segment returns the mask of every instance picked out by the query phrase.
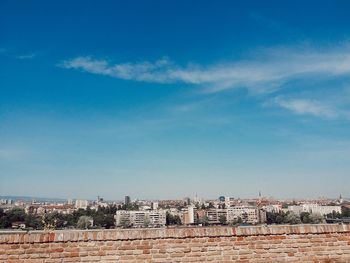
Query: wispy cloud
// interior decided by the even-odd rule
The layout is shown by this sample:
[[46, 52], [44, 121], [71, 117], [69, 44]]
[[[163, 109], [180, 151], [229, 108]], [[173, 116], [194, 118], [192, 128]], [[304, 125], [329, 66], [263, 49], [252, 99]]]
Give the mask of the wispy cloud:
[[172, 79], [169, 74], [173, 67], [172, 63], [166, 58], [160, 59], [154, 62], [147, 62], [115, 64], [111, 64], [106, 60], [100, 60], [94, 59], [90, 57], [78, 57], [73, 59], [64, 61], [61, 66], [68, 69], [77, 69], [85, 71], [91, 73], [104, 75], [121, 79], [130, 80], [149, 82], [168, 83], [176, 81], [176, 79]]
[[16, 59], [33, 59], [37, 56], [36, 55], [35, 53], [29, 53], [31, 54], [27, 54], [19, 55], [15, 56]]
[[321, 102], [316, 100], [304, 99], [287, 99], [279, 97], [274, 98], [274, 103], [279, 106], [300, 115], [312, 115], [325, 118], [335, 118], [339, 115], [337, 111], [332, 107]]
[[132, 62], [115, 64], [103, 59], [95, 59], [91, 57], [79, 57], [63, 61], [60, 65], [63, 68], [80, 70], [94, 74], [104, 75], [120, 79], [146, 82], [161, 83], [183, 83], [204, 86], [208, 92], [217, 92], [228, 89], [237, 88], [246, 88], [255, 92], [271, 92], [291, 80], [313, 76], [320, 77], [329, 77], [350, 74], [350, 49], [347, 45], [340, 48], [323, 50], [297, 49], [285, 49], [279, 48], [266, 50], [248, 59], [217, 64], [207, 66], [192, 64], [184, 66], [177, 65], [165, 57], [154, 62], [146, 61], [131, 63]]

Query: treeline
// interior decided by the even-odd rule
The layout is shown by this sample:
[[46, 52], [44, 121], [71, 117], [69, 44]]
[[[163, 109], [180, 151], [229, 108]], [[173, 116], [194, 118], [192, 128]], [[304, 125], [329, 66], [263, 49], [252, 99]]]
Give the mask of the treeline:
[[318, 214], [303, 212], [299, 215], [289, 211], [290, 212], [284, 212], [282, 211], [278, 213], [275, 213], [267, 212], [266, 216], [267, 221], [265, 222], [268, 224], [312, 224], [323, 223], [325, 222], [325, 218], [336, 218], [340, 219], [341, 218], [350, 217], [350, 209], [346, 207], [342, 206], [342, 211], [341, 213], [335, 212], [329, 214], [325, 216]]
[[90, 227], [103, 228], [111, 228], [115, 226], [114, 216], [118, 207], [114, 206], [109, 206], [107, 207], [100, 207], [96, 210], [90, 209], [89, 206], [86, 210], [82, 209], [78, 209], [71, 214], [64, 214], [56, 212], [47, 213], [43, 215], [39, 215], [31, 213], [25, 213], [24, 209], [18, 208], [14, 208], [7, 211], [0, 209], [0, 228], [12, 228], [13, 225], [20, 222], [25, 224], [26, 228], [39, 229], [52, 228], [52, 229], [75, 228], [86, 228]]
[[318, 214], [313, 214], [306, 212], [302, 213], [299, 215], [292, 212], [284, 212], [282, 211], [278, 213], [274, 213], [268, 212], [266, 214], [266, 223], [269, 224], [303, 224], [301, 223], [307, 224], [311, 224], [324, 223], [325, 221], [324, 217], [322, 215]]

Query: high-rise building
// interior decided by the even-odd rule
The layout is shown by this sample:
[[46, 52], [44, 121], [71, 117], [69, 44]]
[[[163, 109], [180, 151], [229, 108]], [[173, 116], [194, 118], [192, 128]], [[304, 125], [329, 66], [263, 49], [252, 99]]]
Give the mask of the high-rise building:
[[125, 205], [132, 203], [131, 202], [131, 200], [130, 196], [125, 196]]
[[183, 199], [186, 205], [190, 205], [191, 203], [191, 199], [188, 197], [186, 197]]
[[151, 207], [152, 210], [157, 210], [159, 205], [159, 203], [157, 202], [152, 202]]

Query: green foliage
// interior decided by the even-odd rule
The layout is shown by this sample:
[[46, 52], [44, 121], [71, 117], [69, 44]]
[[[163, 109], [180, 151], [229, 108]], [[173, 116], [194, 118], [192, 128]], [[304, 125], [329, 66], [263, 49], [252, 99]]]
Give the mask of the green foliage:
[[218, 206], [219, 209], [225, 209], [226, 208], [226, 204], [224, 203], [220, 204]]
[[149, 217], [145, 217], [143, 226], [147, 228], [150, 224], [150, 220]]
[[342, 217], [350, 217], [350, 208], [344, 206], [340, 207], [342, 208]]
[[220, 215], [219, 220], [220, 224], [222, 225], [226, 225], [227, 223], [227, 219], [225, 215]]
[[135, 211], [139, 210], [139, 206], [135, 203], [128, 203], [130, 204], [126, 204], [120, 205], [118, 206], [117, 210], [124, 210], [131, 211]]
[[325, 218], [320, 214], [316, 213], [313, 213], [310, 215], [310, 219], [311, 223], [316, 224], [324, 223], [325, 222]]
[[307, 224], [311, 223], [310, 214], [309, 212], [303, 212], [301, 213], [300, 214], [300, 218], [302, 222], [303, 223]]
[[88, 216], [81, 216], [78, 220], [77, 224], [77, 228], [83, 229], [87, 229], [92, 227], [91, 220], [92, 222], [92, 218]]
[[27, 228], [40, 229], [44, 228], [40, 217], [34, 214], [30, 213], [28, 213], [25, 218], [25, 224]]
[[119, 223], [119, 227], [126, 228], [130, 228], [132, 225], [129, 219], [130, 218], [128, 218], [124, 216], [122, 216]]
[[182, 223], [180, 217], [177, 215], [172, 215], [171, 213], [167, 212], [166, 213], [166, 225], [181, 225]]
[[213, 203], [211, 202], [209, 202], [209, 205], [205, 208], [210, 209], [215, 208]]
[[238, 218], [230, 222], [230, 226], [238, 226], [243, 223], [243, 221], [241, 217], [238, 217]]
[[300, 216], [292, 212], [287, 212], [284, 218], [284, 223], [291, 224], [300, 224], [301, 222]]
[[17, 222], [24, 222], [25, 220], [26, 215], [24, 209], [18, 208], [14, 208], [10, 210], [6, 212], [5, 213], [3, 209], [0, 210], [0, 228], [10, 228], [12, 227], [12, 223]]
[[203, 216], [202, 218], [201, 216], [198, 220], [198, 223], [202, 225], [203, 226], [208, 226], [209, 224], [209, 218], [207, 216]]
[[11, 227], [11, 223], [9, 219], [3, 209], [0, 209], [0, 228], [7, 228]]
[[6, 213], [8, 218], [11, 221], [9, 222], [14, 222], [18, 221], [23, 222], [25, 219], [26, 214], [25, 213], [24, 209], [18, 208], [13, 208]]
[[267, 216], [267, 223], [270, 224], [301, 224], [299, 223], [307, 224], [311, 224], [324, 223], [324, 218], [322, 215], [313, 213], [304, 212], [300, 213], [300, 216], [292, 212], [288, 212], [286, 213], [282, 212], [278, 213], [269, 213], [268, 211]]
[[89, 206], [86, 210], [82, 209], [78, 209], [71, 214], [64, 214], [56, 212], [48, 213], [42, 216], [31, 213], [26, 214], [24, 210], [19, 208], [14, 208], [6, 212], [2, 209], [0, 209], [0, 228], [11, 228], [13, 222], [25, 222], [26, 227], [36, 229], [57, 229], [72, 228], [77, 227], [80, 217], [85, 216], [92, 218], [96, 227], [101, 228], [113, 228], [115, 225], [114, 215], [115, 215], [117, 208], [114, 204], [111, 206], [104, 207], [100, 207], [96, 210], [92, 210]]

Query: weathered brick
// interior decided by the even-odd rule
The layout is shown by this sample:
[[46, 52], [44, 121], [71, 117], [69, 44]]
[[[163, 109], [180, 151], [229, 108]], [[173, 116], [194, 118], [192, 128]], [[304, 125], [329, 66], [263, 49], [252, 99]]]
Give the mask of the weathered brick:
[[350, 262], [350, 226], [338, 225], [301, 225], [297, 226], [263, 226], [234, 228], [228, 227], [216, 227], [163, 229], [125, 230], [84, 230], [45, 232], [36, 231], [27, 233], [0, 233], [0, 262], [46, 263], [63, 262], [163, 262], [295, 262]]

